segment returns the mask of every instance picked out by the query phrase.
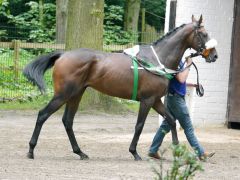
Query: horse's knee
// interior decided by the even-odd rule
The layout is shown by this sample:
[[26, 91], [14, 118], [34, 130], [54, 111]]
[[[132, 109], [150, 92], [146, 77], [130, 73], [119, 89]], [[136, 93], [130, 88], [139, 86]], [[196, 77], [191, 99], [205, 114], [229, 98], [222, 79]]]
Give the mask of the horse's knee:
[[71, 129], [67, 122], [64, 121], [63, 123], [66, 130], [69, 131]]
[[136, 123], [135, 130], [137, 132], [138, 132], [142, 130], [144, 125], [144, 124], [145, 123], [141, 122], [137, 124]]
[[36, 124], [40, 126], [42, 126], [45, 121], [47, 120], [47, 116], [45, 112], [41, 110], [42, 111], [39, 111], [37, 120]]
[[63, 119], [62, 121], [66, 130], [67, 131], [73, 130], [72, 129], [72, 123], [71, 123], [68, 121]]
[[66, 129], [66, 127], [67, 125], [65, 117], [64, 119], [63, 117], [62, 122], [63, 124]]

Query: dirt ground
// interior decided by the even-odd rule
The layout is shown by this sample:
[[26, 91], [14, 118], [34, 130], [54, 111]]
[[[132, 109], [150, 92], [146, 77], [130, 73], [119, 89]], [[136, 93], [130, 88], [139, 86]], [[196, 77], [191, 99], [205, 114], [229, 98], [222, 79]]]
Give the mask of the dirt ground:
[[[35, 111], [28, 112], [18, 111], [0, 111], [0, 179], [90, 179], [94, 180], [99, 179], [137, 179], [154, 179], [154, 174], [150, 167], [158, 167], [155, 160], [154, 162], [148, 160], [147, 152], [158, 126], [158, 119], [157, 115], [150, 115], [147, 119], [145, 126], [138, 145], [138, 151], [144, 161], [139, 162], [135, 162], [128, 150], [133, 134], [136, 118], [136, 114], [126, 115], [113, 115], [99, 114], [97, 115], [77, 114], [75, 119], [74, 128], [77, 140], [82, 149], [91, 158], [88, 160], [80, 160], [78, 156], [73, 153], [65, 131], [61, 121], [61, 114], [59, 113], [52, 116], [44, 125], [37, 145], [35, 151], [35, 160], [27, 159], [26, 154], [28, 150], [28, 144], [35, 124], [37, 112]], [[209, 179], [213, 180], [228, 179], [235, 180], [240, 179], [240, 130], [230, 130], [225, 127], [197, 128], [196, 133], [200, 141], [207, 151], [216, 151], [215, 156], [207, 162], [203, 164], [204, 172], [197, 173], [194, 179], [206, 180]], [[165, 139], [162, 147], [167, 147], [171, 142], [170, 133]], [[187, 143], [183, 131], [179, 131], [180, 142]], [[171, 161], [171, 152], [166, 154], [166, 167]]]

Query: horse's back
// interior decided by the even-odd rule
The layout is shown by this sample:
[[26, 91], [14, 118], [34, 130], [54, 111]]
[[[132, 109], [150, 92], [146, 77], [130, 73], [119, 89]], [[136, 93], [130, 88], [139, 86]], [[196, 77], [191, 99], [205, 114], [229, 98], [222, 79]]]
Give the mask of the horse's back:
[[[122, 53], [109, 53], [87, 49], [79, 49], [77, 50], [69, 51], [63, 54], [56, 62], [54, 68], [53, 74], [55, 91], [58, 92], [63, 91], [65, 87], [69, 86], [77, 92], [86, 87], [91, 87], [99, 91], [109, 95], [127, 99], [131, 99], [132, 93], [134, 80], [133, 69], [131, 68], [132, 64], [132, 60], [129, 56]], [[147, 94], [153, 92], [157, 94], [160, 89], [158, 89], [164, 81], [162, 83], [159, 78], [152, 74], [144, 70], [139, 70], [139, 80], [138, 85], [139, 93], [143, 93]]]
[[80, 85], [80, 88], [90, 86], [96, 89], [99, 89], [99, 86], [96, 84], [104, 84], [105, 80], [110, 81], [115, 78], [119, 75], [119, 68], [124, 68], [127, 70], [126, 62], [129, 61], [130, 66], [130, 60], [127, 60], [128, 57], [120, 53], [108, 53], [100, 51], [89, 49], [82, 49], [84, 48], [65, 52], [55, 63], [53, 70], [54, 88], [56, 92], [62, 91], [67, 84], [74, 84], [74, 86]]

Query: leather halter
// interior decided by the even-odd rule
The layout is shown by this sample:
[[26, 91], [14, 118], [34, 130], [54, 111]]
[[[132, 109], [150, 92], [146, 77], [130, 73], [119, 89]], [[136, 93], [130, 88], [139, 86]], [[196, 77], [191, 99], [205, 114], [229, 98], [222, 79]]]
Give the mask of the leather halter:
[[[199, 25], [194, 27], [194, 35], [192, 41], [193, 42], [195, 38], [196, 37], [198, 41], [197, 52], [192, 54], [191, 53], [191, 57], [195, 57], [200, 55], [203, 56], [203, 52], [206, 48], [205, 43], [200, 35], [198, 31], [201, 27], [204, 27]], [[171, 74], [176, 74], [180, 72], [182, 72], [178, 70], [174, 70], [167, 68], [163, 65], [159, 59], [159, 58], [154, 48], [152, 47], [154, 46], [150, 46], [152, 51], [158, 62], [161, 69], [162, 68], [166, 73]]]
[[203, 52], [206, 48], [205, 43], [200, 35], [198, 31], [201, 27], [204, 27], [202, 26], [198, 25], [200, 26], [195, 26], [194, 31], [194, 35], [192, 41], [193, 42], [196, 36], [197, 40], [197, 43], [198, 41], [196, 56], [198, 55], [202, 55]]

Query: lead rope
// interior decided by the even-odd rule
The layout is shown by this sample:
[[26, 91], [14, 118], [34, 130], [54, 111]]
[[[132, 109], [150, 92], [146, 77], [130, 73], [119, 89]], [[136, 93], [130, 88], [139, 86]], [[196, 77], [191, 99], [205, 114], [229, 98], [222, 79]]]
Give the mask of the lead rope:
[[[172, 74], [175, 74], [183, 71], [187, 68], [189, 68], [192, 64], [195, 67], [197, 74], [197, 79], [196, 94], [200, 97], [202, 97], [204, 94], [204, 90], [203, 86], [199, 83], [199, 76], [198, 69], [195, 63], [193, 61], [191, 65], [190, 63], [190, 65], [186, 67], [182, 70], [172, 71]], [[163, 67], [166, 71], [167, 67], [166, 69], [165, 67], [160, 61], [153, 47], [154, 46], [150, 46], [160, 66], [161, 67]], [[200, 55], [200, 52], [195, 52], [197, 53], [193, 53], [192, 52], [191, 57], [195, 57]]]
[[195, 68], [197, 73], [197, 79], [196, 94], [200, 97], [202, 97], [204, 94], [204, 90], [203, 86], [199, 83], [199, 76], [198, 69], [195, 63], [193, 61], [192, 64]]

